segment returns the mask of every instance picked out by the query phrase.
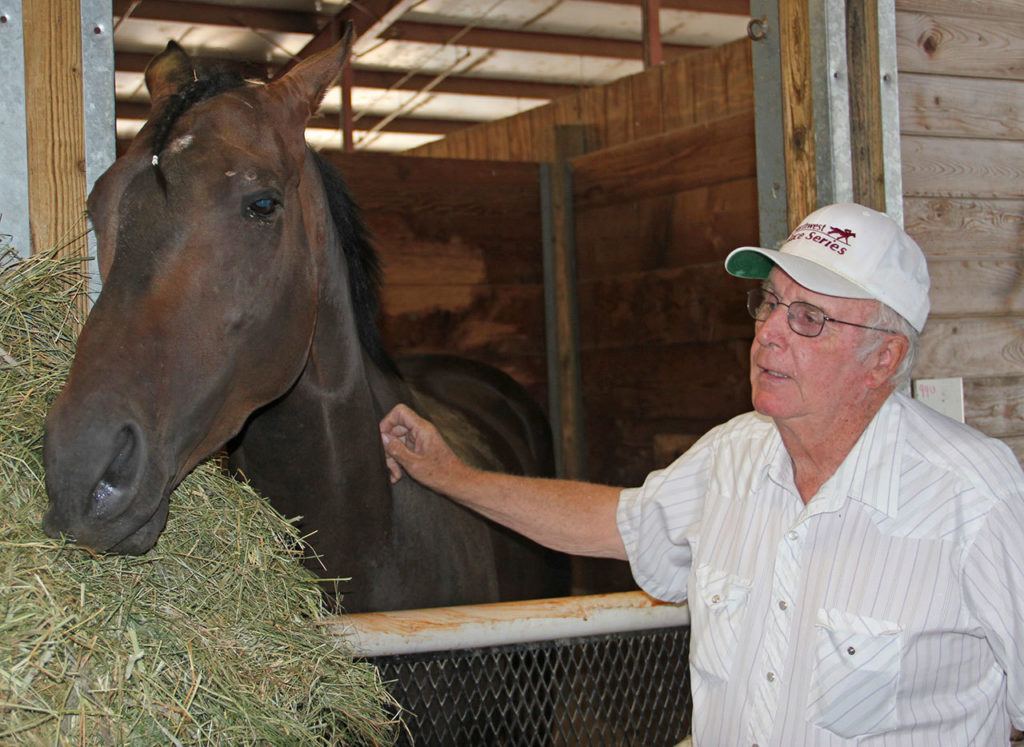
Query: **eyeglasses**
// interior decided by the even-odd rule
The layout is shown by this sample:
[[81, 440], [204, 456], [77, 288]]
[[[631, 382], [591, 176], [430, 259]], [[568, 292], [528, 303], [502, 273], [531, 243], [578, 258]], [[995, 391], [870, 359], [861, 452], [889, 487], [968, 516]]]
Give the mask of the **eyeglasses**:
[[766, 321], [778, 305], [786, 307], [788, 325], [793, 332], [804, 337], [816, 337], [820, 335], [826, 322], [830, 322], [895, 334], [901, 334], [893, 330], [881, 328], [839, 320], [827, 316], [823, 310], [807, 302], [796, 301], [788, 304], [782, 302], [776, 294], [763, 288], [754, 288], [747, 293], [747, 309], [752, 318], [760, 322]]

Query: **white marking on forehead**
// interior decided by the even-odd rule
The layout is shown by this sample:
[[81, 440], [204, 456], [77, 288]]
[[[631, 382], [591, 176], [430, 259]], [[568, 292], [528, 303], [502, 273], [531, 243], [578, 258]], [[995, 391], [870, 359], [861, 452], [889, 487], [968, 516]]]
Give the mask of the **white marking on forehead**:
[[224, 172], [226, 176], [230, 178], [235, 176], [238, 172], [231, 170]]
[[190, 134], [186, 134], [172, 141], [166, 150], [170, 153], [173, 154], [177, 153], [189, 147], [193, 143], [194, 137]]

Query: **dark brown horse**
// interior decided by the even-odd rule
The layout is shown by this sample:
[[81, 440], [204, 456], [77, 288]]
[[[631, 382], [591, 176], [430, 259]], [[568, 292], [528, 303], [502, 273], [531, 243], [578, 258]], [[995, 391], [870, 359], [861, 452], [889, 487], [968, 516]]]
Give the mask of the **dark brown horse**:
[[151, 118], [124, 155], [103, 175], [89, 197], [89, 212], [97, 234], [103, 290], [84, 327], [68, 381], [46, 422], [45, 458], [50, 505], [43, 528], [100, 551], [140, 554], [154, 546], [166, 522], [171, 491], [197, 463], [227, 444], [230, 460], [286, 516], [298, 516], [321, 560], [310, 565], [325, 577], [350, 577], [342, 604], [348, 610], [377, 610], [551, 595], [563, 592], [562, 563], [509, 535], [407, 479], [389, 486], [377, 423], [399, 401], [423, 407], [488, 466], [536, 475], [550, 468], [549, 439], [543, 413], [509, 377], [484, 366], [448, 358], [419, 358], [400, 363], [404, 379], [381, 348], [376, 327], [380, 270], [360, 217], [338, 174], [305, 146], [304, 125], [339, 72], [349, 48], [347, 39], [265, 86], [219, 74], [199, 78], [188, 56], [173, 43], [150, 64], [145, 76], [152, 100]]

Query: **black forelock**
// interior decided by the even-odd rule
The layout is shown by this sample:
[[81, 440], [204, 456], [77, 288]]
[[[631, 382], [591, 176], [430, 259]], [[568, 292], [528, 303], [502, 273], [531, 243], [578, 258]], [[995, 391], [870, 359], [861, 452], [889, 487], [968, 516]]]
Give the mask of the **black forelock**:
[[152, 156], [159, 156], [166, 145], [175, 123], [186, 111], [199, 102], [213, 97], [223, 92], [241, 87], [246, 84], [245, 78], [236, 71], [228, 69], [213, 69], [206, 72], [200, 77], [186, 84], [169, 97], [154, 121], [155, 129], [152, 142]]
[[335, 167], [314, 151], [310, 151], [321, 175], [331, 216], [336, 229], [347, 264], [349, 288], [359, 337], [363, 348], [374, 362], [385, 371], [398, 375], [397, 369], [383, 347], [377, 322], [380, 308], [381, 264], [357, 205], [351, 196], [343, 179]]

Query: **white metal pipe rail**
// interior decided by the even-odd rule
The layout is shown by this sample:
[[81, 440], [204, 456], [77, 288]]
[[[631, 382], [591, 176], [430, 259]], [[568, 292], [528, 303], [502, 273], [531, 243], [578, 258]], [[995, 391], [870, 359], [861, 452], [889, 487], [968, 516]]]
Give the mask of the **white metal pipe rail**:
[[356, 656], [371, 657], [465, 649], [662, 628], [689, 624], [688, 606], [662, 603], [639, 591], [608, 594], [440, 608], [344, 615], [324, 621], [323, 625], [350, 644]]

